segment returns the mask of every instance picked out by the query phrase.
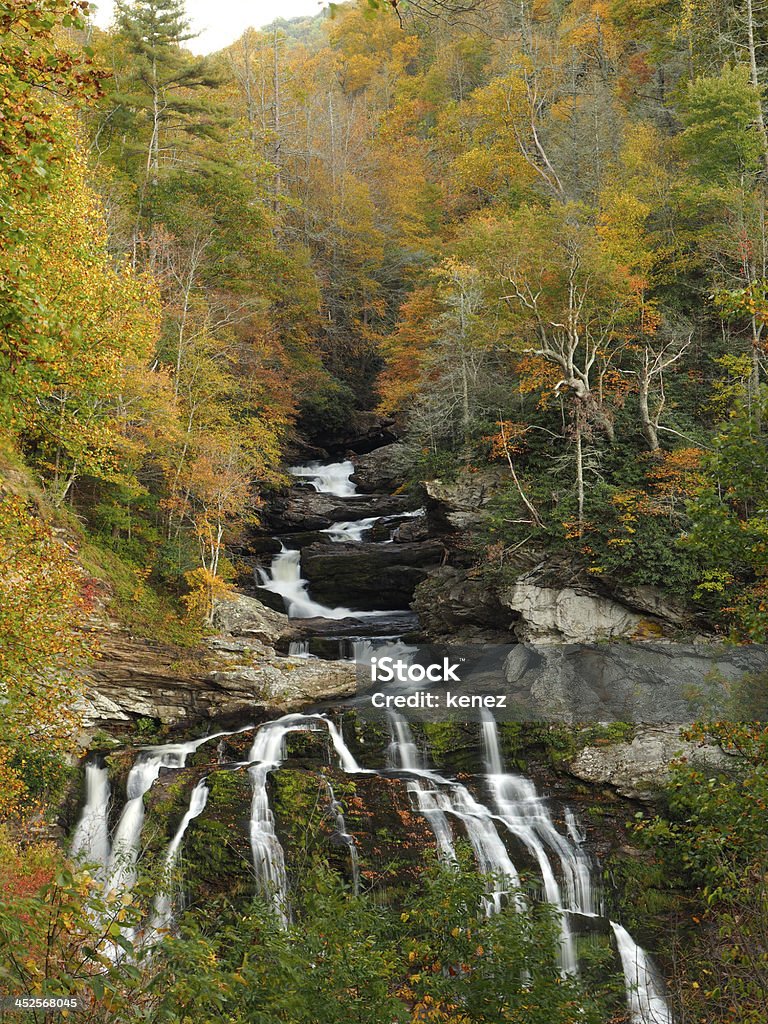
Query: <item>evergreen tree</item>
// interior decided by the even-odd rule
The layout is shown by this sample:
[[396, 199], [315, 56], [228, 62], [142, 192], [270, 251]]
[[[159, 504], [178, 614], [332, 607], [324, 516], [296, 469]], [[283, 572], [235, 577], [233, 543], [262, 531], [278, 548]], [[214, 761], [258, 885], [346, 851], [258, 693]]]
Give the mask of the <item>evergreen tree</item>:
[[218, 79], [210, 72], [206, 58], [193, 58], [181, 45], [193, 38], [185, 13], [183, 0], [117, 0], [117, 21], [119, 35], [127, 51], [128, 75], [122, 84], [118, 75], [118, 88], [114, 99], [128, 130], [123, 157], [129, 168], [141, 154], [145, 183], [157, 185], [162, 167], [176, 164], [185, 138], [211, 135], [214, 131], [212, 107], [196, 95], [200, 90], [214, 86]]

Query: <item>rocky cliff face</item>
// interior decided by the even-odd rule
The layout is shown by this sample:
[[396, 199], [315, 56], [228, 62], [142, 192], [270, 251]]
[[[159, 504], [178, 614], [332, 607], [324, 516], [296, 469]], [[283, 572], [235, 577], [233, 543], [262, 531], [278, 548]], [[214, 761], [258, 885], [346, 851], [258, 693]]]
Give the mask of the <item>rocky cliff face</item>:
[[272, 713], [296, 710], [322, 699], [331, 699], [351, 694], [355, 688], [355, 668], [350, 662], [331, 662], [279, 655], [271, 645], [282, 637], [294, 635], [287, 617], [268, 608], [254, 599], [241, 596], [218, 605], [214, 617], [221, 634], [210, 637], [201, 649], [190, 651], [133, 636], [114, 622], [99, 630], [99, 656], [91, 670], [82, 707], [85, 734], [99, 728], [119, 733], [130, 729], [138, 719], [145, 718], [166, 727], [186, 727], [204, 719], [233, 720], [245, 715], [262, 718]]

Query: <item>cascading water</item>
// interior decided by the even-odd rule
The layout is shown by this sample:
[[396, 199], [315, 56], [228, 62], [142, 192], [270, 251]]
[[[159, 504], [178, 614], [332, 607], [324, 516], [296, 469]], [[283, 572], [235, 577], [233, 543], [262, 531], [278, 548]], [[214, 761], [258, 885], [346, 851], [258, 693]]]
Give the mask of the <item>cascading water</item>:
[[[130, 890], [136, 882], [136, 868], [144, 819], [144, 797], [157, 779], [162, 768], [179, 769], [185, 767], [188, 756], [204, 744], [252, 728], [246, 725], [238, 730], [222, 731], [181, 744], [175, 743], [149, 748], [140, 752], [129, 773], [126, 785], [126, 795], [127, 799], [114, 834], [111, 851], [108, 842], [100, 846], [104, 859], [96, 861], [105, 880], [105, 893]], [[73, 842], [78, 839], [77, 830]]]
[[288, 472], [293, 476], [305, 481], [314, 487], [316, 491], [340, 497], [352, 497], [357, 493], [355, 485], [350, 478], [355, 469], [354, 464], [350, 461], [324, 465], [318, 462], [302, 466], [289, 467]]
[[270, 772], [279, 766], [284, 757], [284, 742], [287, 734], [298, 731], [317, 731], [321, 728], [326, 728], [344, 771], [358, 774], [361, 770], [334, 723], [320, 715], [291, 714], [262, 726], [256, 734], [249, 756], [252, 765], [249, 770], [253, 790], [250, 825], [250, 838], [256, 877], [261, 889], [272, 902], [281, 920], [287, 924], [290, 916], [284, 853], [275, 831], [275, 822], [269, 805], [268, 790], [268, 777]]
[[615, 936], [625, 978], [627, 996], [631, 1017], [631, 1024], [673, 1024], [673, 1019], [662, 990], [662, 986], [655, 968], [644, 951], [639, 947], [624, 927], [611, 921], [611, 927]]
[[360, 889], [360, 882], [359, 861], [357, 845], [352, 835], [348, 834], [342, 806], [336, 799], [335, 794], [330, 781], [326, 778], [325, 783], [329, 801], [330, 812], [333, 818], [335, 827], [335, 836], [339, 842], [346, 846], [349, 852], [354, 895], [359, 895]]
[[445, 861], [455, 860], [452, 835], [447, 819], [447, 814], [457, 818], [463, 825], [481, 871], [489, 876], [490, 891], [486, 900], [487, 913], [499, 912], [510, 889], [518, 889], [520, 882], [519, 875], [497, 831], [491, 812], [476, 800], [465, 786], [445, 778], [420, 766], [417, 748], [413, 742], [409, 728], [403, 717], [393, 713], [389, 715], [392, 732], [392, 743], [390, 747], [390, 760], [415, 777], [412, 792], [417, 806], [425, 815], [435, 835], [438, 851]]
[[97, 877], [102, 878], [109, 857], [110, 847], [108, 825], [108, 816], [110, 796], [110, 787], [107, 767], [94, 761], [86, 764], [85, 771], [86, 802], [72, 838], [70, 850], [71, 856], [83, 863], [97, 865]]
[[173, 906], [171, 889], [173, 881], [173, 873], [181, 845], [190, 822], [201, 814], [206, 805], [209, 793], [206, 779], [201, 779], [194, 788], [191, 794], [189, 806], [166, 852], [163, 863], [161, 889], [155, 897], [151, 928], [154, 933], [170, 929], [173, 917]]
[[[405, 719], [392, 713], [388, 769], [403, 776], [415, 808], [424, 816], [434, 835], [438, 854], [445, 864], [456, 863], [452, 820], [460, 824], [471, 845], [480, 870], [489, 876], [489, 890], [485, 902], [486, 913], [498, 912], [510, 897], [517, 909], [524, 909], [519, 874], [502, 837], [505, 832], [521, 846], [540, 870], [545, 898], [560, 911], [563, 924], [560, 946], [561, 971], [566, 974], [579, 972], [573, 937], [568, 926], [569, 916], [596, 917], [601, 913], [587, 856], [580, 847], [583, 839], [572, 811], [566, 810], [567, 837], [558, 832], [545, 804], [530, 780], [504, 772], [496, 723], [489, 716], [482, 723], [486, 776], [493, 806], [486, 806], [464, 785], [426, 768]], [[109, 791], [105, 769], [94, 762], [86, 766], [86, 803], [72, 839], [72, 851], [83, 859], [103, 865], [107, 891], [130, 888], [134, 881], [144, 813], [143, 798], [163, 768], [183, 768], [190, 753], [202, 744], [233, 733], [224, 732], [183, 744], [171, 744], [142, 751], [128, 776], [126, 803], [115, 834], [111, 857], [106, 828]], [[257, 729], [247, 762], [252, 785], [250, 841], [258, 885], [271, 901], [280, 920], [286, 925], [291, 917], [284, 852], [277, 835], [268, 796], [268, 775], [284, 760], [286, 735], [300, 731], [326, 731], [342, 770], [351, 774], [380, 774], [358, 764], [337, 725], [323, 714], [293, 714], [266, 723]], [[650, 959], [620, 924], [610, 922], [622, 965], [632, 1024], [672, 1024], [672, 1017], [664, 997], [662, 983]], [[161, 936], [172, 924], [171, 876], [189, 823], [204, 811], [209, 791], [204, 779], [191, 792], [189, 807], [164, 855], [163, 887], [156, 896], [148, 935]], [[329, 780], [325, 779], [337, 840], [348, 846], [354, 891], [359, 892], [358, 851]], [[559, 880], [553, 869], [550, 856], [558, 868]]]
[[355, 521], [339, 522], [321, 531], [323, 533], [328, 534], [330, 540], [335, 543], [360, 543], [364, 533], [370, 531], [377, 522], [384, 517], [376, 516]]
[[274, 558], [269, 570], [258, 569], [262, 582], [260, 588], [280, 595], [283, 599], [288, 616], [292, 618], [315, 618], [338, 619], [375, 615], [375, 612], [356, 612], [344, 607], [330, 608], [312, 600], [307, 590], [308, 584], [301, 576], [300, 551], [283, 548]]

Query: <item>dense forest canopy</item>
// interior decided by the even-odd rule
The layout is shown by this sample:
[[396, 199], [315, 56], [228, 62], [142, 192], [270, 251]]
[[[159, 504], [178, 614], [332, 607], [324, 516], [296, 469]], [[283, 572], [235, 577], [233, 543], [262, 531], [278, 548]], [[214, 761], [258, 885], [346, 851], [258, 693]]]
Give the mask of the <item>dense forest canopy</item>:
[[[217, 597], [230, 589], [238, 571], [233, 550], [269, 495], [285, 484], [285, 459], [298, 451], [343, 451], [351, 429], [375, 416], [395, 425], [416, 481], [497, 465], [505, 480], [486, 527], [463, 538], [477, 575], [496, 579], [519, 547], [560, 552], [592, 576], [661, 588], [692, 603], [711, 631], [737, 641], [765, 643], [768, 629], [768, 394], [765, 375], [768, 314], [768, 123], [768, 10], [760, 0], [371, 0], [336, 4], [317, 16], [250, 30], [220, 53], [194, 57], [183, 0], [118, 0], [112, 30], [91, 26], [86, 0], [0, 0], [0, 514], [0, 634], [0, 813], [11, 815], [57, 789], [74, 718], [60, 707], [94, 641], [82, 625], [104, 602], [95, 579], [108, 580], [113, 608], [136, 633], [194, 645]], [[715, 829], [735, 837], [741, 859], [730, 881], [740, 895], [765, 883], [752, 808], [724, 824], [722, 805], [696, 794], [700, 780], [682, 770], [668, 820], [642, 828], [662, 838], [674, 876], [713, 892], [723, 881], [704, 853]], [[52, 872], [50, 851], [8, 873], [25, 898]], [[733, 947], [708, 936], [725, 963], [762, 928], [730, 907]], [[764, 739], [727, 736], [727, 742], [747, 751], [757, 800], [764, 800]], [[173, 968], [224, 954], [198, 937]], [[725, 995], [717, 1021], [759, 1021], [731, 1010]], [[743, 1006], [758, 1006], [759, 995], [741, 975]], [[547, 988], [557, 1020], [574, 1020]], [[531, 935], [511, 937], [529, 954]]]
[[587, 3], [340, 5], [318, 16], [249, 31], [227, 49], [204, 59], [190, 55], [184, 6], [174, 0], [119, 4], [112, 32], [75, 26], [67, 5], [8, 5], [6, 39], [27, 33], [37, 55], [22, 68], [9, 47], [3, 172], [11, 186], [3, 220], [5, 422], [54, 504], [78, 507], [98, 537], [161, 585], [208, 595], [228, 573], [224, 545], [258, 506], [257, 492], [280, 482], [280, 450], [298, 436], [327, 447], [362, 410], [394, 417], [413, 454], [414, 477], [497, 460], [509, 468], [509, 486], [492, 535], [471, 540], [499, 552], [520, 542], [562, 547], [598, 575], [621, 570], [635, 583], [659, 583], [699, 601], [721, 628], [754, 640], [765, 635], [763, 371], [766, 302], [765, 181], [768, 143], [761, 99], [765, 25], [752, 5]]

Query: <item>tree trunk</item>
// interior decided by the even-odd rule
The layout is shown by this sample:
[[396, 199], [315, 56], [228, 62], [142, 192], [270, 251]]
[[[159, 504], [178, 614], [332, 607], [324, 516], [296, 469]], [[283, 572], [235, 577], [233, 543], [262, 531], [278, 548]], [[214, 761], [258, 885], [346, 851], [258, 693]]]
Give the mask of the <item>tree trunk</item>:
[[768, 132], [763, 111], [762, 89], [760, 85], [756, 46], [754, 10], [753, 0], [745, 0], [745, 10], [747, 21], [747, 39], [750, 67], [751, 84], [757, 94], [758, 106], [757, 126], [760, 133], [762, 144], [764, 170], [768, 177]]
[[583, 534], [584, 520], [585, 489], [584, 484], [583, 461], [582, 426], [579, 413], [577, 411], [576, 428], [576, 473], [578, 518], [579, 537]]
[[660, 447], [656, 428], [651, 418], [649, 408], [649, 397], [650, 383], [647, 373], [643, 373], [640, 378], [639, 385], [639, 409], [642, 433], [646, 441], [651, 452], [657, 452]]

